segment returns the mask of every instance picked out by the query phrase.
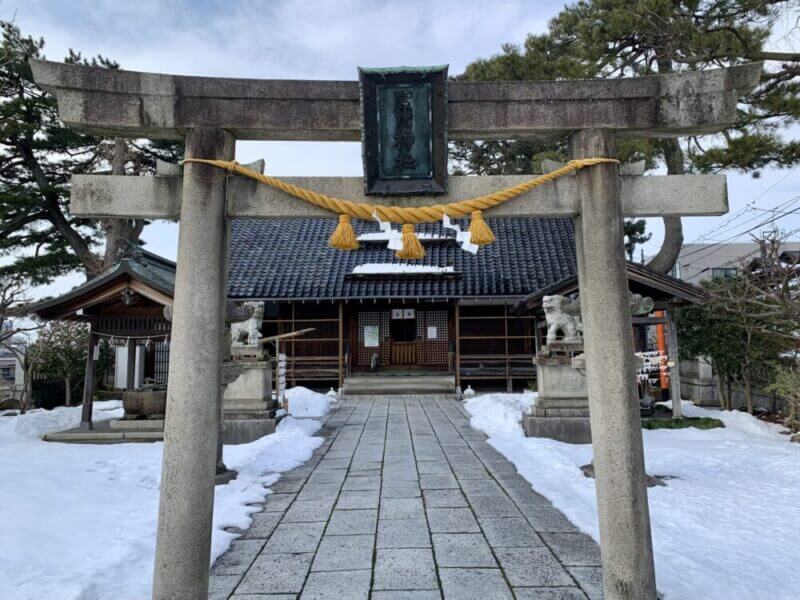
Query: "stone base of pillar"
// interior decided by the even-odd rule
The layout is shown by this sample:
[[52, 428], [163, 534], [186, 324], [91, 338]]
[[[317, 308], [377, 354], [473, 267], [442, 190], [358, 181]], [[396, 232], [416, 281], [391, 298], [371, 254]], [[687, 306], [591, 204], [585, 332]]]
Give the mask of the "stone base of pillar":
[[540, 395], [537, 399], [531, 414], [536, 417], [589, 417], [588, 397], [544, 397]]
[[589, 417], [569, 416], [551, 416], [545, 417], [527, 416], [522, 419], [526, 437], [532, 437], [547, 438], [569, 443], [580, 444], [591, 443], [591, 431]]
[[237, 377], [232, 377], [225, 388], [223, 400], [223, 443], [228, 444], [240, 444], [247, 443], [274, 432], [281, 418], [277, 412], [280, 407], [276, 400], [272, 398], [272, 371], [273, 363], [269, 361], [234, 361]]
[[243, 411], [234, 413], [225, 412], [223, 423], [223, 444], [245, 444], [274, 432], [283, 415], [276, 415], [277, 403], [274, 409], [257, 413], [248, 413]]
[[548, 438], [569, 443], [590, 443], [592, 438], [589, 420], [589, 406], [586, 385], [585, 370], [575, 367], [583, 365], [580, 354], [583, 349], [582, 343], [567, 343], [557, 342], [544, 347], [536, 359], [537, 369], [537, 385], [538, 395], [531, 415], [523, 418], [523, 425], [526, 436]]
[[273, 363], [269, 361], [237, 361], [230, 364], [235, 370], [236, 375], [230, 378], [225, 389], [223, 405], [226, 410], [265, 410], [272, 395], [272, 373]]
[[[277, 402], [273, 401], [271, 406], [268, 410], [254, 411], [225, 411], [223, 423], [223, 444], [240, 444], [247, 443], [274, 432], [282, 417], [276, 414], [278, 407]], [[120, 419], [109, 421], [109, 429], [128, 435], [133, 433], [152, 434], [148, 441], [159, 441], [164, 428], [164, 420], [145, 420]]]
[[224, 485], [237, 478], [238, 472], [227, 468], [223, 464], [223, 469], [218, 469], [215, 475], [215, 485]]

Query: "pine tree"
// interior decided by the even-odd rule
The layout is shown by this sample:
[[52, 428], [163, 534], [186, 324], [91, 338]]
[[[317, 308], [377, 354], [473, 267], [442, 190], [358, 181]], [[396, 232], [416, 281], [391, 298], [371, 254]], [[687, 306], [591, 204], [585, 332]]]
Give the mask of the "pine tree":
[[[765, 52], [763, 48], [775, 23], [794, 6], [790, 0], [583, 0], [567, 7], [550, 22], [547, 35], [529, 35], [523, 48], [506, 44], [499, 55], [471, 63], [460, 78], [468, 80], [520, 80], [642, 76], [733, 65], [759, 60], [768, 61], [760, 86], [743, 100], [737, 124], [720, 135], [662, 140], [620, 140], [620, 157], [623, 161], [645, 159], [648, 169], [663, 161], [669, 174], [680, 174], [690, 170], [709, 172], [725, 169], [752, 171], [768, 166], [786, 167], [800, 162], [800, 142], [783, 139], [781, 129], [800, 121], [800, 53]], [[458, 170], [477, 173], [536, 173], [541, 158], [567, 159], [565, 139], [546, 141], [500, 141], [455, 144], [453, 156]], [[665, 244], [648, 265], [661, 272], [669, 272], [677, 259], [683, 239], [680, 217], [665, 217]]]
[[624, 221], [624, 234], [625, 240], [624, 247], [629, 261], [634, 262], [634, 254], [637, 246], [645, 243], [651, 239], [653, 233], [645, 233], [646, 223], [644, 219], [631, 220]]
[[[90, 279], [114, 262], [120, 249], [129, 241], [137, 242], [146, 222], [141, 220], [107, 219], [100, 222], [72, 217], [68, 214], [70, 177], [75, 174], [105, 172], [137, 174], [154, 170], [156, 158], [174, 162], [182, 155], [182, 147], [178, 144], [143, 140], [104, 139], [78, 133], [64, 126], [58, 118], [56, 99], [35, 85], [28, 62], [29, 58], [43, 58], [44, 40], [23, 35], [14, 23], [0, 22], [2, 41], [0, 45], [0, 256], [11, 255], [15, 261], [1, 268], [0, 273], [11, 273], [28, 279], [35, 284], [45, 283], [62, 274], [79, 269]], [[102, 56], [85, 60], [79, 52], [70, 51], [64, 62], [104, 68], [119, 68], [116, 62]]]

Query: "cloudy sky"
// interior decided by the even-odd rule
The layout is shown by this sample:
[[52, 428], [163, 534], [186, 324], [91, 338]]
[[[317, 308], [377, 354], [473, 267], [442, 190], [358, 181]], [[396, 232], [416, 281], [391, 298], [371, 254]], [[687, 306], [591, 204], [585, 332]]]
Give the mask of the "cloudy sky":
[[[459, 74], [470, 61], [497, 53], [503, 43], [522, 43], [527, 33], [545, 31], [547, 20], [556, 14], [565, 2], [549, 0], [440, 1], [410, 0], [390, 2], [363, 0], [316, 1], [312, 0], [215, 2], [207, 1], [111, 0], [73, 1], [4, 0], [0, 5], [0, 19], [14, 19], [25, 33], [46, 38], [46, 58], [60, 61], [71, 47], [87, 56], [101, 54], [119, 62], [124, 69], [194, 75], [264, 78], [324, 79], [356, 79], [356, 66], [380, 66], [450, 64], [450, 74]], [[243, 162], [263, 157], [272, 175], [362, 175], [359, 143], [242, 142], [237, 145], [237, 159]], [[758, 180], [749, 175], [729, 174], [729, 184], [732, 215], [750, 205], [756, 209], [711, 234], [712, 241], [728, 238], [759, 222], [762, 211], [784, 203], [800, 193], [800, 169], [791, 171], [765, 171]], [[172, 258], [176, 255], [177, 226], [160, 222], [144, 230], [148, 249]], [[691, 242], [724, 223], [729, 217], [685, 219], [686, 241]], [[83, 280], [75, 274], [36, 291], [38, 296], [62, 292]], [[648, 225], [654, 236], [645, 252], [655, 252], [662, 232], [657, 219]], [[778, 224], [788, 230], [800, 227], [800, 218], [784, 217]]]

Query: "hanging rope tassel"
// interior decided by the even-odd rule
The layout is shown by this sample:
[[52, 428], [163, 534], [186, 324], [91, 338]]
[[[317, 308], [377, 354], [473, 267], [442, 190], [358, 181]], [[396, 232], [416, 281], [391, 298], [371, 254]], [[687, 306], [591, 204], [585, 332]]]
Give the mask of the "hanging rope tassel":
[[493, 243], [495, 240], [495, 236], [491, 229], [485, 221], [481, 210], [474, 210], [471, 214], [471, 222], [469, 227], [470, 237], [470, 242], [477, 245], [487, 245]]
[[425, 255], [425, 251], [421, 243], [415, 233], [413, 224], [404, 224], [402, 227], [402, 249], [396, 252], [396, 257], [401, 259], [414, 260], [422, 259]]
[[351, 216], [342, 213], [339, 217], [339, 222], [329, 240], [329, 246], [336, 249], [343, 250], [354, 250], [359, 248], [359, 244], [356, 238], [351, 222]]

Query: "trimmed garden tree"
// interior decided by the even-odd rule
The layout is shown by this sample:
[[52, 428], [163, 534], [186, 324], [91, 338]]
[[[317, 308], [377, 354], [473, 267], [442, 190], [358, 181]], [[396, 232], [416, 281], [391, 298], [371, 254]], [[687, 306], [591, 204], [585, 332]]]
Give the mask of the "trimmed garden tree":
[[89, 339], [89, 328], [85, 324], [68, 321], [54, 321], [48, 323], [40, 330], [38, 338], [31, 348], [39, 357], [38, 373], [48, 379], [59, 379], [64, 382], [65, 390], [65, 402], [67, 406], [72, 406], [72, 392], [82, 390]]
[[800, 407], [800, 367], [795, 356], [791, 362], [778, 368], [774, 381], [766, 389], [766, 391], [772, 392], [783, 398], [787, 405], [788, 410], [784, 421], [784, 425], [793, 431], [792, 441], [800, 442]]
[[722, 408], [731, 409], [730, 386], [734, 380], [741, 383], [748, 412], [754, 412], [753, 385], [766, 386], [775, 380], [777, 369], [785, 362], [784, 355], [797, 348], [800, 325], [799, 273], [797, 261], [787, 263], [781, 259], [780, 240], [776, 234], [755, 241], [761, 250], [757, 258], [740, 263], [738, 277], [703, 282], [703, 286], [709, 295], [708, 303], [681, 309], [678, 329], [681, 353], [685, 358], [708, 356], [711, 360], [720, 384], [724, 381], [727, 395], [720, 389]]

